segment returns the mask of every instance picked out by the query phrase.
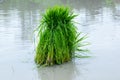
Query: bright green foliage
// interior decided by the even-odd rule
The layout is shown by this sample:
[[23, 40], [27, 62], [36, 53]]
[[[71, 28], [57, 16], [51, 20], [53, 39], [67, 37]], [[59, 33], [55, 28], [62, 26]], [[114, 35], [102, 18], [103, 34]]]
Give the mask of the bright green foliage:
[[74, 54], [75, 50], [77, 50], [77, 49], [81, 51], [82, 50], [77, 48], [81, 45], [78, 45], [82, 40], [86, 38], [85, 36], [79, 39], [78, 38], [80, 34], [77, 34], [77, 31], [73, 21], [73, 19], [77, 16], [75, 15], [71, 12], [70, 13], [70, 9], [66, 7], [62, 7], [56, 6], [52, 8], [49, 8], [46, 12], [42, 17], [41, 23], [39, 27], [38, 26], [39, 32], [38, 31], [39, 36], [39, 40], [36, 51], [35, 61], [37, 64], [44, 65], [48, 65], [61, 64], [65, 62], [67, 62], [71, 60]]

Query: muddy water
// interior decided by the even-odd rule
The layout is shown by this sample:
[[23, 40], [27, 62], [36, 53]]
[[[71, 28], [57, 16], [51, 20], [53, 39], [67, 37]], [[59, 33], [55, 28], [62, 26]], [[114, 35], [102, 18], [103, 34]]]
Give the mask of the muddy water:
[[[120, 60], [119, 55], [120, 57], [120, 1], [118, 0], [51, 0], [0, 0], [0, 80], [120, 80]], [[42, 68], [37, 68], [35, 63], [34, 62], [34, 54], [35, 56], [34, 47], [34, 38], [33, 31], [39, 23], [40, 17], [41, 19], [41, 14], [43, 13], [46, 8], [57, 4], [60, 5], [68, 5], [72, 8], [75, 13], [79, 15], [80, 16], [76, 17], [75, 21], [80, 23], [81, 24], [76, 24], [80, 32], [81, 31], [89, 34], [89, 37], [87, 41], [91, 42], [92, 45], [88, 46], [91, 52], [92, 57], [91, 58], [77, 59], [74, 60], [65, 64], [58, 66]]]

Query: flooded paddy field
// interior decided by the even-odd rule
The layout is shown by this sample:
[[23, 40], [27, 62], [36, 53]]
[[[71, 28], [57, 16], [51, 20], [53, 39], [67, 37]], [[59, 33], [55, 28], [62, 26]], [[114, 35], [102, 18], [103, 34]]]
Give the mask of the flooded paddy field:
[[[51, 0], [0, 0], [0, 80], [120, 80], [120, 27], [120, 0]], [[90, 50], [89, 54], [93, 57], [87, 58], [80, 58], [82, 59], [77, 58], [72, 61], [62, 65], [50, 67], [41, 68], [37, 68], [36, 64], [34, 62], [35, 49], [34, 40], [34, 32], [33, 34], [34, 29], [38, 26], [41, 18], [42, 13], [49, 7], [56, 5], [65, 5], [69, 6], [73, 9], [74, 13], [79, 15], [75, 18], [75, 22], [81, 23], [80, 24], [76, 24], [78, 28], [78, 30], [86, 34], [90, 37], [86, 40], [92, 44], [86, 47]]]

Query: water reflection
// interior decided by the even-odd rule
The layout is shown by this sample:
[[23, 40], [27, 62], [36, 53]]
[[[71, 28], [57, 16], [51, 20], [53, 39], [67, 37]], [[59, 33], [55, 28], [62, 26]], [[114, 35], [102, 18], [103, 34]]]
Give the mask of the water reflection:
[[[118, 3], [120, 3], [120, 1], [118, 0], [52, 0], [54, 1], [48, 0], [1, 0], [0, 9], [1, 10], [2, 10], [4, 14], [1, 15], [9, 15], [14, 13], [10, 13], [9, 14], [10, 10], [13, 12], [19, 11], [17, 15], [19, 15], [21, 30], [22, 31], [21, 35], [24, 35], [20, 38], [26, 39], [24, 38], [28, 39], [30, 37], [29, 34], [33, 35], [32, 34], [31, 32], [33, 31], [34, 27], [36, 27], [39, 23], [40, 17], [40, 13], [43, 13], [45, 9], [51, 6], [58, 5], [68, 5], [79, 15], [76, 20], [78, 22], [83, 26], [86, 26], [84, 30], [88, 30], [88, 32], [92, 31], [87, 28], [87, 26], [99, 22], [103, 22], [104, 14], [104, 12], [107, 10], [104, 8], [110, 9], [111, 14], [110, 15], [112, 16], [113, 20], [118, 21], [120, 20], [120, 17], [119, 12], [120, 12], [119, 8]], [[8, 18], [7, 20], [9, 20]]]
[[[90, 24], [90, 23], [87, 22], [95, 21], [99, 21], [98, 18], [98, 16], [102, 18], [104, 16], [102, 16], [104, 11], [103, 11], [106, 6], [106, 8], [110, 8], [110, 9], [112, 12], [114, 21], [115, 20], [119, 20], [119, 9], [115, 6], [119, 6], [116, 4], [120, 3], [120, 1], [118, 0], [52, 0], [54, 1], [48, 0], [24, 0], [26, 1], [22, 0], [3, 0], [2, 3], [1, 5], [0, 3], [0, 9], [8, 11], [11, 9], [15, 9], [19, 11], [25, 12], [29, 12], [29, 14], [35, 13], [34, 17], [35, 15], [36, 17], [34, 19], [37, 17], [37, 18], [39, 17], [37, 16], [36, 15], [36, 11], [37, 13], [38, 16], [39, 14], [44, 12], [43, 11], [47, 8], [51, 6], [58, 5], [69, 5], [72, 9], [76, 9], [76, 10], [80, 12], [78, 13], [82, 12], [82, 15], [83, 13], [85, 17], [83, 17], [85, 22], [83, 24], [85, 25], [86, 22], [86, 26]], [[24, 15], [24, 14], [21, 13], [21, 15], [25, 16]], [[22, 18], [21, 16], [20, 18]]]
[[78, 67], [77, 63], [76, 65], [75, 62], [70, 62], [62, 65], [50, 67], [38, 68], [38, 76], [40, 79], [41, 80], [49, 80], [47, 79], [52, 80], [79, 80], [85, 78], [82, 73], [83, 70], [85, 72], [86, 71], [83, 67], [85, 63], [84, 64], [82, 63], [80, 64], [79, 62], [79, 66], [80, 66], [82, 67]]
[[[90, 49], [95, 53], [97, 57], [92, 64], [90, 62], [90, 65], [86, 64], [88, 66], [87, 68], [89, 73], [87, 75], [87, 79], [84, 79], [84, 75], [85, 70], [82, 68], [86, 67], [82, 65], [76, 65], [76, 62], [70, 63], [64, 65], [47, 68], [38, 69], [36, 74], [40, 75], [39, 76], [39, 80], [81, 80], [113, 80], [115, 79], [110, 79], [108, 78], [111, 77], [111, 76], [117, 78], [116, 80], [120, 80], [119, 77], [119, 65], [118, 64], [120, 60], [119, 58], [120, 36], [120, 26], [119, 28], [120, 22], [120, 0], [0, 0], [0, 65], [4, 65], [3, 66], [0, 70], [4, 72], [4, 74], [0, 72], [0, 75], [7, 76], [7, 74], [11, 69], [11, 67], [9, 71], [7, 68], [9, 68], [9, 64], [14, 64], [13, 66], [16, 70], [17, 71], [15, 76], [18, 76], [22, 74], [21, 69], [18, 69], [23, 65], [27, 65], [27, 66], [24, 66], [26, 72], [22, 76], [26, 75], [25, 76], [29, 78], [27, 79], [29, 80], [38, 80], [36, 79], [37, 78], [33, 79], [35, 77], [32, 68], [26, 69], [28, 66], [28, 64], [29, 63], [23, 63], [22, 64], [21, 59], [22, 61], [26, 60], [26, 56], [30, 55], [30, 60], [34, 61], [34, 54], [27, 54], [29, 53], [33, 53], [33, 47], [32, 43], [33, 43], [32, 39], [33, 31], [39, 23], [39, 21], [41, 17], [41, 15], [48, 7], [56, 5], [67, 5], [71, 7], [75, 13], [80, 15], [76, 17], [75, 21], [81, 23], [76, 25], [81, 32], [89, 33], [89, 40], [92, 44]], [[27, 80], [24, 76], [20, 78], [16, 77], [16, 79], [10, 79], [12, 78], [6, 79], [9, 80]], [[0, 80], [6, 80], [3, 76]], [[27, 71], [31, 72], [28, 77]], [[29, 66], [35, 65], [33, 64], [29, 64]], [[113, 72], [117, 74], [109, 74]], [[77, 63], [81, 63], [78, 61], [77, 59]], [[19, 63], [21, 63], [19, 67], [18, 66]], [[4, 66], [7, 66], [5, 70]], [[96, 75], [97, 77], [93, 76]], [[113, 55], [114, 52], [114, 57]], [[85, 61], [80, 61], [83, 62]]]
[[0, 4], [1, 3], [5, 0], [0, 0]]
[[36, 27], [39, 21], [38, 19], [40, 18], [39, 13], [36, 11], [26, 11], [28, 12], [24, 11], [22, 11], [19, 13], [21, 20], [20, 19], [21, 24], [21, 28], [22, 38], [21, 36], [22, 40], [28, 40], [32, 39], [34, 32], [33, 34], [33, 30], [36, 29], [33, 27]]

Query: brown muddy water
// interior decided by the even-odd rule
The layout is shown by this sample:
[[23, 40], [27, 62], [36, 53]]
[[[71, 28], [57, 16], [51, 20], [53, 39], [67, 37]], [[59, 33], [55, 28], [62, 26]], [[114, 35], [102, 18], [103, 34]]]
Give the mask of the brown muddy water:
[[[0, 80], [120, 80], [120, 0], [0, 0]], [[87, 39], [91, 44], [92, 45], [86, 47], [92, 52], [88, 53], [93, 57], [89, 58], [85, 58], [79, 59], [77, 58], [72, 61], [62, 65], [50, 67], [41, 68], [37, 68], [35, 63], [34, 62], [35, 49], [34, 40], [34, 36], [33, 31], [39, 23], [40, 17], [41, 19], [41, 14], [44, 12], [47, 7], [53, 6], [54, 5], [68, 5], [72, 8], [75, 13], [79, 15], [80, 16], [76, 17], [75, 21], [80, 23], [81, 24], [77, 24], [78, 30], [86, 34], [89, 34], [89, 38]]]

